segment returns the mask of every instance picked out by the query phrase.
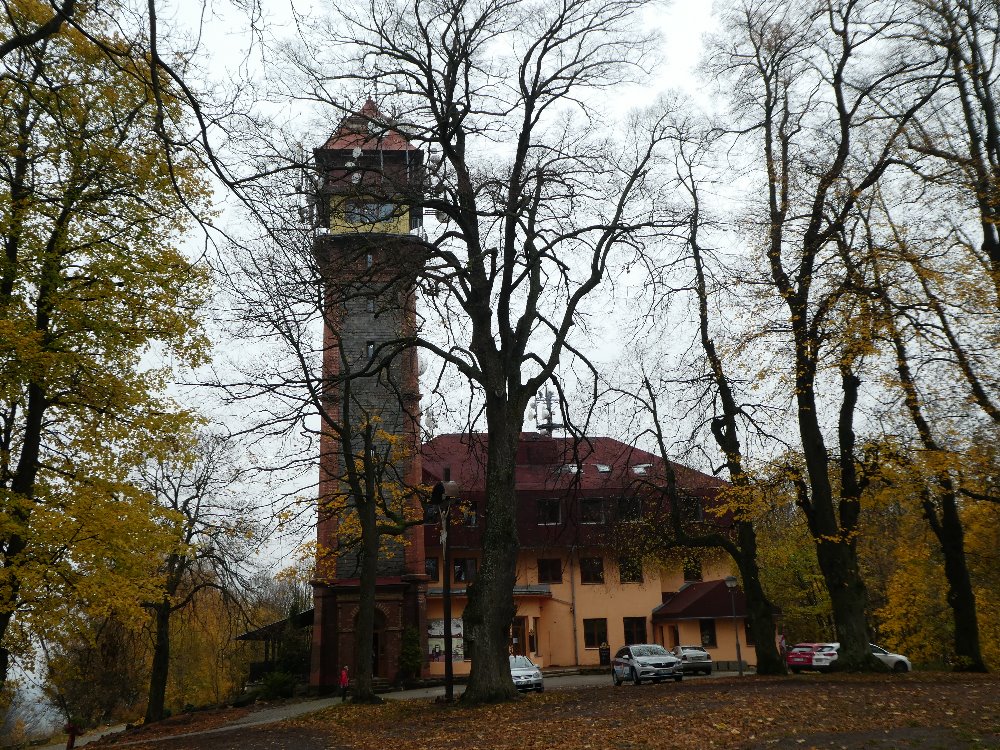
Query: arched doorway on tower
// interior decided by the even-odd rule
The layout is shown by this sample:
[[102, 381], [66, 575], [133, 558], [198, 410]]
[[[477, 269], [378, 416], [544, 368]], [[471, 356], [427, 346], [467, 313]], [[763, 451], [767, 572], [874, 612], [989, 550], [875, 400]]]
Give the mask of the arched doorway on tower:
[[387, 619], [384, 613], [380, 610], [376, 609], [374, 615], [374, 623], [371, 655], [372, 661], [372, 669], [373, 677], [384, 677], [388, 674], [386, 661], [386, 635]]

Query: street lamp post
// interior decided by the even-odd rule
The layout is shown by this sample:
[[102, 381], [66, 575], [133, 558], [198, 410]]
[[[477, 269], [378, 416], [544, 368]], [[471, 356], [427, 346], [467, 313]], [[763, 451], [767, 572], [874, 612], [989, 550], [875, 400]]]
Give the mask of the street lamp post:
[[458, 485], [455, 481], [438, 482], [433, 489], [430, 503], [438, 508], [441, 526], [440, 541], [443, 553], [443, 603], [445, 674], [445, 701], [451, 703], [454, 699], [453, 650], [452, 629], [451, 574], [450, 548], [448, 536], [450, 521], [450, 513], [452, 505], [458, 498]]
[[735, 590], [738, 584], [736, 577], [732, 576], [727, 576], [724, 581], [730, 593], [736, 650], [739, 676], [742, 678], [744, 675], [738, 625], [737, 621], [735, 603]]

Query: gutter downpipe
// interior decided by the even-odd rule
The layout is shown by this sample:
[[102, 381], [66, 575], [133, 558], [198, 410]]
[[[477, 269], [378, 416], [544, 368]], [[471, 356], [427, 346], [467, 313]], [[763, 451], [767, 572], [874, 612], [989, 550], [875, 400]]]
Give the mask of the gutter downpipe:
[[574, 651], [574, 666], [580, 666], [578, 643], [578, 629], [575, 602], [575, 570], [574, 561], [577, 549], [575, 545], [570, 548], [570, 576], [571, 592], [570, 611], [572, 619], [572, 628]]

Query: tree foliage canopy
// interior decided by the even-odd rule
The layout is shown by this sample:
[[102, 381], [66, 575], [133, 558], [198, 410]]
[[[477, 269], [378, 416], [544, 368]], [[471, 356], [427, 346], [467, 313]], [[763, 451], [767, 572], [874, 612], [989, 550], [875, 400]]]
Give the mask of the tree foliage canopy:
[[[111, 34], [87, 37], [71, 27], [34, 45], [20, 47], [3, 56], [0, 80], [0, 389], [0, 558], [3, 564], [0, 615], [4, 676], [7, 651], [15, 646], [10, 623], [37, 633], [80, 608], [106, 612], [122, 609], [132, 618], [157, 582], [149, 565], [150, 553], [169, 541], [152, 498], [129, 482], [132, 469], [169, 448], [173, 436], [189, 428], [192, 417], [162, 395], [169, 371], [155, 364], [166, 357], [191, 365], [203, 359], [207, 346], [197, 311], [206, 298], [206, 272], [187, 259], [178, 244], [192, 216], [207, 209], [207, 192], [195, 162], [181, 154], [168, 155], [156, 131], [158, 112], [141, 57], [134, 60], [129, 44]], [[0, 38], [38, 9], [36, 2], [7, 3], [11, 18], [0, 19]], [[184, 115], [175, 103], [163, 128], [176, 128]]]

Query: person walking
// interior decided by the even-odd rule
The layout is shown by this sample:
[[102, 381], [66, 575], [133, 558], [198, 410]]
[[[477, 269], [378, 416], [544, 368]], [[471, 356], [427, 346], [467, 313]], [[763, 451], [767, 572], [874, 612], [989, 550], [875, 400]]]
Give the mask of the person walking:
[[347, 697], [349, 684], [349, 673], [348, 668], [345, 664], [340, 674], [339, 685], [341, 692], [342, 702], [345, 702]]

